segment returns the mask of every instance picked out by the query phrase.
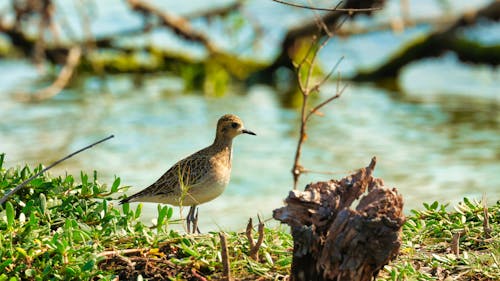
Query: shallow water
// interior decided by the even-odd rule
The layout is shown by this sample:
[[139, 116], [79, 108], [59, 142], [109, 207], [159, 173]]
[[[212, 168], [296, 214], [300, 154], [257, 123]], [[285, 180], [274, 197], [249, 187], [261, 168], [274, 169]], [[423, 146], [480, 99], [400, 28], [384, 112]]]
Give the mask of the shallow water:
[[[179, 159], [211, 143], [213, 139], [217, 118], [226, 113], [237, 113], [257, 136], [242, 135], [235, 140], [233, 171], [230, 185], [221, 197], [200, 207], [202, 231], [221, 229], [242, 229], [247, 219], [259, 213], [270, 219], [272, 209], [280, 207], [292, 186], [291, 168], [297, 140], [298, 110], [282, 106], [278, 93], [266, 86], [257, 86], [244, 90], [235, 85], [226, 96], [209, 98], [198, 93], [183, 93], [183, 83], [180, 79], [163, 75], [150, 75], [138, 84], [133, 77], [125, 75], [109, 77], [105, 81], [92, 77], [81, 79], [76, 87], [64, 91], [53, 99], [37, 104], [26, 104], [15, 101], [12, 94], [29, 89], [39, 75], [27, 62], [2, 60], [0, 64], [0, 152], [7, 153], [6, 166], [42, 163], [46, 165], [100, 138], [114, 133], [115, 138], [67, 161], [50, 172], [56, 174], [99, 171], [101, 182], [111, 183], [115, 175], [121, 177], [122, 184], [132, 186], [128, 193], [132, 193], [150, 184]], [[308, 174], [301, 178], [300, 187], [312, 181], [343, 177], [353, 170], [367, 165], [373, 155], [378, 157], [375, 176], [383, 178], [388, 187], [397, 187], [404, 197], [406, 210], [420, 207], [422, 203], [436, 201], [454, 204], [466, 196], [480, 199], [484, 194], [490, 203], [500, 199], [500, 93], [498, 83], [500, 76], [498, 70], [487, 67], [462, 65], [452, 54], [440, 58], [416, 63], [405, 69], [400, 78], [401, 92], [397, 93], [367, 85], [351, 85], [342, 97], [323, 109], [324, 117], [314, 117], [309, 127], [308, 139], [303, 150], [303, 165], [312, 170], [329, 172], [334, 175]], [[332, 47], [321, 58], [323, 64], [332, 66], [341, 55], [346, 56], [339, 70], [349, 74], [353, 69], [375, 65], [402, 43], [425, 31], [427, 27], [418, 27], [401, 35], [384, 32], [333, 42]], [[156, 216], [156, 203], [144, 205], [143, 220], [148, 221]], [[322, 99], [334, 92], [336, 84], [332, 83], [323, 88]]]

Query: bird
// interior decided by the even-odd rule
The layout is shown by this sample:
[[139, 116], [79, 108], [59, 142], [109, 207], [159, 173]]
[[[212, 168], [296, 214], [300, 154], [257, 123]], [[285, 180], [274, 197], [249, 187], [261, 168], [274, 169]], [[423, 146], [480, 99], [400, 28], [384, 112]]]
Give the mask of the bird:
[[[221, 195], [229, 183], [230, 179], [232, 162], [232, 142], [235, 137], [242, 134], [256, 135], [255, 133], [245, 128], [243, 122], [238, 116], [231, 114], [224, 114], [217, 122], [215, 138], [212, 144], [192, 154], [177, 162], [170, 168], [155, 182], [144, 189], [130, 196], [123, 199], [118, 203], [122, 204], [133, 202], [149, 202], [173, 205], [174, 206], [190, 206], [189, 212], [186, 218], [187, 232], [199, 232], [197, 225], [198, 216], [197, 207], [198, 205], [212, 200]], [[191, 231], [190, 227], [191, 222], [193, 222], [193, 227]]]

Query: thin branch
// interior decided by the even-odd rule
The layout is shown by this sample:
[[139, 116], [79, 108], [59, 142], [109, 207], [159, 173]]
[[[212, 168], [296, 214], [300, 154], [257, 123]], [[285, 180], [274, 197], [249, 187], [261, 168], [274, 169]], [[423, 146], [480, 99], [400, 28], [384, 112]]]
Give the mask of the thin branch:
[[263, 242], [264, 238], [264, 226], [265, 226], [259, 214], [258, 216], [259, 223], [258, 228], [258, 239], [251, 251], [250, 253], [250, 257], [257, 261], [259, 260], [258, 252]]
[[483, 201], [482, 199], [483, 207], [483, 226], [484, 238], [486, 239], [491, 238], [491, 232], [492, 230], [490, 226], [489, 225], [489, 215], [486, 200], [486, 198], [483, 194]]
[[223, 275], [224, 279], [222, 280], [230, 281], [234, 279], [231, 276], [230, 265], [228, 253], [227, 243], [227, 239], [224, 233], [219, 231], [219, 235], [221, 244], [221, 254], [223, 269]]
[[460, 237], [466, 233], [464, 232], [466, 231], [462, 230], [461, 231], [454, 233], [452, 238], [451, 249], [452, 253], [456, 256], [459, 257], [460, 251]]
[[343, 55], [331, 69], [329, 73], [325, 76], [324, 76], [323, 80], [318, 83], [312, 88], [314, 92], [315, 91], [318, 91], [320, 87], [330, 79], [331, 75], [335, 72], [342, 61], [343, 61], [344, 58]]
[[202, 43], [206, 47], [208, 51], [212, 52], [216, 51], [215, 45], [205, 36], [205, 34], [193, 29], [189, 21], [182, 17], [178, 16], [162, 11], [155, 7], [150, 4], [140, 0], [127, 0], [132, 9], [147, 15], [153, 15], [159, 18], [164, 26], [171, 28], [176, 34], [185, 38], [192, 41], [196, 41]]
[[258, 235], [257, 242], [254, 241], [252, 233], [253, 226], [252, 223], [252, 218], [250, 218], [246, 228], [246, 232], [245, 233], [247, 238], [249, 242], [249, 250], [250, 248], [249, 254], [250, 258], [251, 258], [256, 261], [259, 261], [259, 257], [258, 253], [264, 239], [264, 227], [265, 227], [264, 223], [261, 218], [259, 214], [258, 216], [258, 221], [259, 219], [258, 228]]
[[3, 196], [0, 200], [0, 205], [1, 205], [12, 195], [31, 181], [48, 170], [62, 162], [83, 151], [93, 147], [94, 146], [110, 139], [114, 137], [114, 135], [111, 135], [107, 137], [91, 144], [83, 148], [78, 150], [63, 158], [55, 162], [34, 175], [20, 184]]
[[236, 11], [240, 10], [243, 5], [244, 4], [242, 0], [237, 0], [236, 2], [230, 3], [226, 6], [215, 7], [198, 11], [193, 12], [188, 14], [185, 14], [185, 17], [190, 19], [199, 18], [210, 18], [218, 16], [224, 16], [234, 11]]
[[[300, 164], [303, 144], [307, 138], [307, 123], [312, 115], [315, 114], [323, 107], [327, 104], [340, 97], [347, 87], [347, 84], [341, 89], [337, 88], [336, 94], [317, 105], [308, 111], [308, 98], [311, 93], [318, 92], [320, 87], [327, 81], [335, 71], [342, 60], [342, 58], [337, 62], [327, 75], [324, 76], [322, 80], [311, 87], [311, 80], [313, 76], [313, 71], [316, 65], [319, 52], [327, 45], [329, 41], [334, 35], [328, 28], [321, 18], [315, 17], [317, 27], [329, 36], [324, 39], [317, 39], [312, 42], [305, 56], [296, 68], [298, 84], [300, 90], [302, 94], [301, 119], [299, 138], [295, 154], [294, 163], [291, 171], [293, 176], [294, 184], [294, 191], [297, 187], [299, 176], [307, 170]], [[334, 31], [338, 30], [345, 22], [347, 18], [341, 19], [341, 21], [334, 25]], [[302, 73], [305, 66], [307, 66], [306, 73], [305, 81], [303, 81]]]
[[326, 11], [335, 12], [333, 11], [342, 12], [352, 13], [357, 12], [369, 12], [374, 11], [382, 9], [380, 8], [355, 8], [357, 9], [351, 8], [340, 8], [338, 7], [342, 4], [341, 0], [334, 8], [330, 8], [314, 7], [298, 4], [284, 1], [280, 0], [271, 0], [273, 1], [282, 4], [294, 7], [312, 10], [321, 11]]
[[332, 96], [319, 104], [312, 109], [308, 114], [306, 118], [307, 121], [310, 117], [311, 116], [321, 108], [329, 103], [334, 100], [340, 97], [348, 86], [350, 84], [345, 84], [344, 87], [333, 96]]
[[249, 220], [246, 229], [245, 234], [249, 242], [250, 249], [252, 249], [255, 245], [255, 243], [253, 239], [252, 234], [253, 223], [252, 218], [249, 218]]
[[203, 281], [207, 281], [207, 280], [204, 276], [200, 275], [196, 269], [197, 268], [192, 267], [194, 268], [191, 268], [191, 272], [194, 278], [195, 276], [196, 280]]
[[[318, 14], [317, 10], [313, 10], [314, 17], [318, 26], [319, 27], [324, 30], [327, 35], [327, 37], [333, 37], [333, 35], [328, 28], [326, 24], [322, 19], [320, 15]], [[342, 3], [342, 1], [340, 1], [335, 7], [335, 9], [340, 7], [340, 6]], [[312, 4], [310, 0], [309, 1], [309, 5], [312, 6]]]

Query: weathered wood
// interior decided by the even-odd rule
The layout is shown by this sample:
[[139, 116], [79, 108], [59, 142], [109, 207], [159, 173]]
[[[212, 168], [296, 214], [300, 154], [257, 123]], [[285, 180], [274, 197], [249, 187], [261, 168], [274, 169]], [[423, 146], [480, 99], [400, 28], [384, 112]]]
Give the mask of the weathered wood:
[[[304, 191], [291, 191], [285, 202], [287, 206], [274, 210], [273, 217], [278, 220], [291, 226], [294, 240], [294, 252], [292, 265], [291, 280], [371, 280], [379, 271], [386, 264], [397, 256], [401, 243], [401, 227], [405, 219], [403, 213], [403, 200], [396, 190], [385, 187], [383, 181], [372, 176], [376, 161], [374, 157], [369, 166], [361, 169], [352, 175], [339, 180], [331, 180], [327, 182], [319, 182], [306, 186]], [[350, 208], [353, 202], [361, 197], [355, 209]]]

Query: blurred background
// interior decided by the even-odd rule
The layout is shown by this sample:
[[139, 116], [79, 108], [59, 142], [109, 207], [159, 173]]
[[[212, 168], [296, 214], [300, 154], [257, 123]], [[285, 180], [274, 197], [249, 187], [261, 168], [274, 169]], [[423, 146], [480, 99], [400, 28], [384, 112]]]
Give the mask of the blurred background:
[[[231, 183], [222, 196], [200, 207], [200, 222], [202, 231], [243, 229], [248, 218], [259, 213], [267, 220], [293, 187], [291, 171], [300, 122], [300, 99], [289, 57], [300, 53], [300, 44], [307, 44], [316, 32], [315, 19], [321, 18], [337, 32], [319, 55], [318, 63], [325, 74], [343, 57], [334, 75], [311, 100], [312, 106], [335, 94], [339, 75], [349, 85], [343, 96], [322, 109], [322, 115], [311, 118], [301, 161], [306, 168], [327, 173], [309, 173], [300, 177], [299, 190], [312, 181], [339, 179], [368, 164], [372, 156], [378, 157], [375, 177], [383, 178], [388, 187], [397, 187], [404, 197], [406, 212], [427, 202], [456, 203], [464, 197], [480, 199], [484, 196], [490, 203], [500, 199], [500, 77], [498, 69], [500, 50], [499, 1], [433, 0], [343, 1], [344, 7], [380, 7], [373, 11], [346, 18], [346, 13], [307, 10], [266, 0], [229, 1], [63, 0], [1, 0], [0, 5], [0, 152], [6, 153], [5, 166], [48, 164], [111, 133], [115, 138], [68, 160], [50, 171], [54, 175], [98, 171], [100, 182], [111, 184], [115, 176], [133, 193], [151, 184], [178, 160], [213, 142], [216, 120], [223, 114], [234, 113], [242, 118], [247, 128], [257, 133], [257, 137], [242, 135], [235, 140]], [[142, 219], [150, 222], [156, 215], [156, 204], [145, 203]], [[330, 1], [295, 1], [301, 5], [332, 8], [337, 4]]]

